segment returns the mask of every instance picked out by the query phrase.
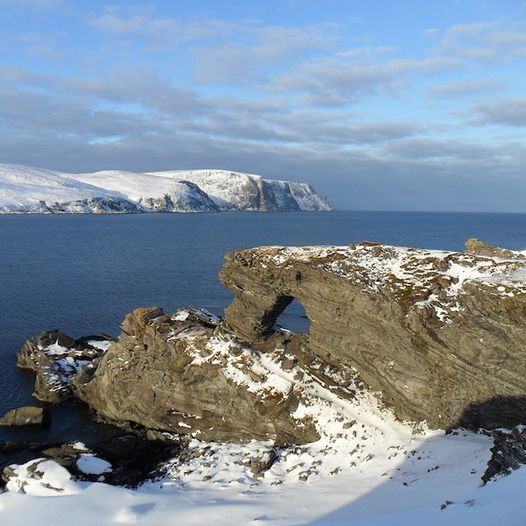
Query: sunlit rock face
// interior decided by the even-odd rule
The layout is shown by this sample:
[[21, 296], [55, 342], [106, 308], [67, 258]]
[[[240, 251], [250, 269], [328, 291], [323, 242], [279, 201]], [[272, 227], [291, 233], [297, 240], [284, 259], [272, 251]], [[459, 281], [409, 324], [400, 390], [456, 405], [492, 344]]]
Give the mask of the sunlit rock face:
[[184, 309], [171, 316], [165, 315], [159, 307], [135, 309], [124, 319], [120, 339], [109, 348], [92, 378], [80, 378], [74, 385], [75, 393], [101, 415], [112, 420], [134, 422], [151, 429], [192, 435], [203, 440], [234, 440], [265, 439], [284, 444], [309, 442], [319, 437], [310, 419], [293, 416], [299, 405], [300, 388], [295, 391], [290, 380], [272, 375], [270, 362], [275, 362], [276, 368], [287, 356], [283, 349], [266, 355], [246, 347], [221, 329], [220, 320], [197, 310]]
[[[126, 316], [117, 341], [88, 338], [75, 340], [57, 331], [48, 331], [28, 341], [19, 354], [19, 365], [37, 371], [36, 394], [47, 401], [59, 401], [73, 395], [87, 403], [99, 416], [127, 427], [139, 426], [152, 432], [184, 434], [203, 440], [236, 441], [263, 440], [278, 444], [303, 444], [317, 440], [325, 433], [324, 414], [362, 396], [369, 386], [401, 421], [426, 422], [433, 428], [448, 428], [458, 426], [497, 428], [526, 423], [526, 263], [521, 253], [509, 252], [506, 257], [396, 247], [367, 243], [343, 247], [263, 247], [229, 253], [221, 273], [222, 282], [236, 294], [223, 319], [198, 308], [184, 308], [166, 315], [160, 307], [138, 308]], [[279, 316], [294, 299], [301, 303], [310, 322], [309, 334], [291, 333], [275, 324]], [[344, 436], [345, 411], [333, 414], [338, 436]]]
[[263, 342], [271, 336], [275, 320], [294, 297], [302, 303], [311, 323], [307, 352], [335, 366], [353, 367], [371, 388], [380, 392], [383, 401], [402, 419], [418, 421], [425, 420], [433, 427], [444, 428], [460, 424], [487, 427], [509, 426], [526, 420], [526, 265], [521, 253], [506, 251], [507, 258], [386, 246], [369, 242], [346, 247], [266, 247], [237, 251], [228, 255], [221, 273], [222, 282], [235, 293], [235, 299], [226, 311], [226, 325], [246, 341]]

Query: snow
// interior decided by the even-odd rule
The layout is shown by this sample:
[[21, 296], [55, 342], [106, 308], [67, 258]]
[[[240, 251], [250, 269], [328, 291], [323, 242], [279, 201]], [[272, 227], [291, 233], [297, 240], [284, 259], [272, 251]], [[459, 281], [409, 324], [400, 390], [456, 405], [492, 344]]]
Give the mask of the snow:
[[[0, 520], [11, 526], [35, 526], [43, 524], [84, 526], [93, 525], [140, 524], [144, 526], [262, 524], [286, 526], [297, 525], [354, 525], [491, 524], [497, 520], [508, 525], [523, 525], [521, 510], [526, 482], [526, 468], [481, 487], [481, 478], [490, 457], [491, 437], [463, 430], [447, 434], [396, 420], [380, 403], [372, 392], [359, 390], [356, 396], [345, 397], [324, 385], [305, 369], [300, 376], [299, 364], [283, 370], [279, 360], [284, 350], [262, 353], [239, 348], [232, 364], [223, 366], [234, 381], [247, 385], [261, 395], [286, 392], [293, 385], [300, 401], [295, 416], [312, 418], [321, 437], [315, 443], [293, 446], [276, 446], [269, 441], [252, 441], [242, 444], [206, 442], [190, 437], [187, 447], [190, 453], [165, 463], [165, 475], [134, 490], [95, 483], [73, 481], [66, 470], [51, 460], [36, 460], [15, 468], [15, 477], [8, 483], [8, 491], [0, 496]], [[104, 460], [84, 452], [77, 465], [84, 472], [103, 476], [112, 466]], [[211, 339], [208, 355], [195, 358], [213, 362], [237, 343], [233, 339]], [[342, 382], [342, 371], [328, 368], [319, 361], [311, 369]], [[259, 475], [253, 471], [254, 460], [268, 461], [273, 455], [277, 461]], [[241, 364], [261, 374], [259, 380], [237, 369]]]
[[43, 497], [66, 495], [74, 494], [79, 492], [79, 486], [73, 481], [69, 472], [63, 467], [54, 461], [46, 459], [35, 459], [15, 468], [15, 475], [7, 484], [7, 489], [11, 492], [23, 492], [28, 495]]
[[325, 199], [318, 195], [310, 185], [302, 183], [291, 183], [287, 181], [262, 179], [259, 175], [221, 170], [171, 170], [173, 171], [149, 172], [154, 176], [162, 178], [179, 178], [194, 182], [208, 194], [220, 208], [233, 209], [257, 209], [254, 201], [250, 199], [252, 194], [265, 188], [274, 195], [276, 209], [287, 209], [291, 206], [303, 210], [331, 210], [331, 206]]
[[[93, 173], [70, 174], [18, 165], [0, 164], [0, 213], [110, 213], [163, 211], [176, 212], [243, 210], [331, 210], [330, 205], [309, 186], [305, 184], [266, 180], [259, 176], [221, 170], [203, 170], [142, 173], [117, 170], [102, 171]], [[273, 201], [270, 197], [262, 205], [267, 196], [274, 196]]]
[[58, 339], [55, 343], [45, 348], [45, 353], [52, 356], [62, 355], [67, 353], [71, 350], [67, 348], [60, 345], [59, 346]]
[[86, 474], [101, 475], [112, 471], [112, 467], [110, 463], [93, 455], [87, 454], [82, 454], [76, 462], [77, 468], [81, 471]]
[[20, 206], [34, 207], [39, 205], [40, 201], [57, 202], [74, 201], [92, 197], [123, 197], [117, 193], [76, 180], [72, 175], [54, 171], [28, 167], [19, 165], [0, 164], [0, 210], [13, 211]]
[[[386, 291], [393, 294], [400, 294], [413, 299], [413, 306], [417, 308], [430, 308], [441, 321], [448, 322], [461, 308], [457, 298], [465, 292], [466, 283], [475, 282], [491, 288], [493, 293], [503, 297], [511, 297], [517, 294], [526, 294], [526, 259], [505, 259], [493, 257], [477, 256], [464, 253], [370, 244], [366, 243], [350, 246], [263, 247], [248, 250], [257, 255], [257, 263], [266, 269], [269, 263], [284, 268], [290, 268], [297, 263], [305, 263], [354, 282], [366, 291], [376, 294]], [[441, 283], [441, 296], [432, 293], [438, 278]]]
[[107, 351], [113, 342], [110, 340], [90, 340], [86, 342], [91, 346], [103, 351]]
[[178, 182], [170, 178], [158, 178], [147, 174], [132, 172], [112, 170], [113, 171], [103, 171], [92, 173], [75, 174], [74, 177], [78, 180], [96, 186], [105, 188], [112, 191], [120, 192], [128, 198], [134, 201], [138, 201], [143, 197], [160, 197], [165, 194], [169, 194], [176, 190], [178, 186]]
[[188, 310], [184, 309], [179, 309], [173, 317], [174, 320], [181, 321], [185, 321], [188, 317], [190, 314]]
[[[407, 426], [390, 421], [377, 430], [373, 423], [355, 424], [368, 440], [368, 454], [351, 466], [349, 452], [335, 447], [329, 453], [329, 463], [321, 456], [326, 444], [303, 446], [279, 461], [260, 480], [253, 476], [244, 461], [252, 455], [262, 453], [270, 447], [269, 443], [253, 442], [244, 445], [226, 444], [202, 444], [194, 439], [195, 447], [202, 448], [206, 456], [193, 459], [158, 481], [147, 483], [135, 491], [96, 483], [72, 482], [65, 470], [52, 461], [46, 461], [44, 478], [35, 481], [27, 472], [28, 464], [21, 467], [19, 477], [0, 498], [0, 519], [12, 526], [34, 526], [44, 524], [85, 526], [89, 525], [140, 524], [145, 526], [192, 525], [216, 524], [329, 525], [343, 524], [352, 525], [491, 524], [497, 520], [506, 525], [522, 525], [523, 492], [526, 487], [526, 471], [523, 467], [510, 476], [481, 487], [480, 478], [489, 457], [490, 439], [473, 433], [450, 435], [439, 433], [412, 434]], [[298, 481], [296, 465], [310, 463], [314, 458], [323, 459], [318, 476]], [[371, 408], [361, 400], [355, 414], [368, 414]], [[22, 485], [26, 494], [17, 493]]]

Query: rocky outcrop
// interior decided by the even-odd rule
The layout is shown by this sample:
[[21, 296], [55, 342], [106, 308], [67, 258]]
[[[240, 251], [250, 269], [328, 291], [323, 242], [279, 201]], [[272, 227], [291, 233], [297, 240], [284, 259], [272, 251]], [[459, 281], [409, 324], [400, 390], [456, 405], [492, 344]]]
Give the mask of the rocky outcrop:
[[488, 244], [475, 238], [471, 238], [466, 241], [465, 248], [466, 253], [470, 254], [507, 259], [526, 259], [526, 255], [524, 253], [503, 248]]
[[284, 381], [279, 385], [270, 382], [261, 355], [243, 346], [229, 334], [223, 332], [219, 319], [197, 309], [183, 310], [169, 317], [158, 307], [135, 310], [125, 318], [118, 341], [112, 345], [101, 361], [92, 378], [79, 378], [72, 383], [77, 396], [88, 403], [100, 415], [111, 420], [137, 423], [147, 428], [191, 435], [204, 440], [245, 440], [255, 438], [273, 440], [279, 443], [301, 443], [315, 440], [318, 435], [310, 419], [292, 416], [299, 404], [298, 396], [290, 382]]
[[496, 477], [506, 475], [517, 469], [526, 463], [526, 426], [520, 425], [515, 427], [509, 432], [504, 432], [500, 430], [493, 431], [494, 444], [491, 450], [492, 455], [488, 463], [487, 469], [482, 477], [482, 481], [486, 483]]
[[[136, 309], [125, 318], [119, 338], [104, 354], [89, 340], [74, 340], [54, 330], [29, 341], [19, 354], [19, 364], [37, 369], [37, 394], [42, 399], [60, 399], [73, 393], [103, 417], [129, 428], [142, 427], [153, 433], [185, 434], [204, 440], [270, 440], [277, 444], [303, 444], [317, 439], [323, 430], [323, 418], [313, 408], [359, 396], [364, 384], [380, 394], [382, 400], [401, 420], [426, 421], [433, 428], [448, 428], [458, 426], [497, 428], [526, 423], [526, 262], [519, 257], [500, 257], [394, 247], [367, 242], [346, 247], [267, 247], [236, 251], [227, 256], [220, 278], [236, 295], [223, 320], [197, 308], [182, 309], [169, 316], [158, 307]], [[311, 323], [310, 334], [295, 334], [279, 329], [275, 321], [294, 298], [301, 302]], [[78, 364], [69, 371], [64, 369], [64, 356]], [[335, 417], [343, 432], [344, 413]]]
[[526, 265], [520, 258], [503, 259], [458, 253], [400, 248], [368, 243], [345, 247], [268, 247], [237, 251], [228, 255], [221, 273], [222, 282], [235, 293], [235, 300], [226, 310], [226, 326], [246, 341], [264, 342], [272, 335], [277, 318], [294, 298], [303, 304], [311, 323], [307, 352], [336, 367], [354, 367], [368, 386], [381, 393], [382, 400], [402, 419], [417, 421], [426, 420], [432, 427], [445, 428], [461, 424], [486, 427], [510, 426], [526, 421], [526, 295]]
[[28, 406], [24, 407], [16, 408], [9, 411], [0, 418], [0, 426], [14, 426], [37, 425], [46, 425], [49, 421], [49, 414], [43, 407], [37, 407]]
[[156, 198], [150, 197], [140, 199], [139, 203], [145, 210], [155, 212], [216, 212], [220, 210], [214, 201], [194, 183], [182, 180], [173, 183], [174, 187], [171, 193]]
[[72, 379], [82, 370], [82, 375], [89, 375], [90, 371], [94, 371], [96, 361], [107, 349], [111, 342], [108, 337], [102, 336], [85, 337], [77, 340], [57, 330], [50, 330], [28, 340], [17, 354], [18, 367], [34, 370], [36, 374], [34, 397], [40, 401], [52, 403], [59, 403], [71, 398], [72, 394], [70, 386]]

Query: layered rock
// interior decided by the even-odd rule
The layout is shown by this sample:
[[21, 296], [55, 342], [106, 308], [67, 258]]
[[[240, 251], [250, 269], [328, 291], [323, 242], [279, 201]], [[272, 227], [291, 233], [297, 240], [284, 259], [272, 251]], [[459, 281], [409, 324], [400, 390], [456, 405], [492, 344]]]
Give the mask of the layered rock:
[[[93, 341], [74, 340], [54, 330], [29, 341], [20, 353], [19, 364], [37, 369], [37, 392], [40, 398], [55, 401], [74, 394], [103, 417], [129, 427], [138, 425], [154, 432], [184, 434], [205, 440], [268, 440], [280, 444], [302, 444], [318, 439], [324, 424], [313, 408], [355, 398], [364, 384], [379, 393], [384, 404], [401, 420], [426, 421], [431, 427], [444, 428], [459, 426], [495, 428], [526, 423], [526, 262], [518, 254], [504, 257], [392, 247], [369, 242], [345, 247], [265, 247], [229, 253], [220, 277], [236, 296], [222, 320], [194, 307], [167, 316], [159, 307], [136, 309], [124, 319], [121, 335], [104, 354], [96, 351], [91, 362], [77, 365]], [[301, 302], [312, 325], [308, 336], [277, 330], [276, 320], [294, 298]], [[56, 358], [57, 345], [61, 355], [75, 352], [77, 367], [65, 374]], [[49, 374], [60, 379], [60, 388], [39, 389], [41, 383], [50, 384]], [[346, 415], [338, 413], [335, 420], [343, 423]]]
[[112, 345], [100, 363], [92, 379], [80, 377], [72, 383], [77, 396], [88, 403], [101, 416], [116, 421], [130, 421], [151, 429], [192, 435], [204, 440], [245, 440], [255, 438], [271, 440], [281, 443], [301, 443], [315, 440], [318, 436], [315, 428], [309, 418], [296, 418], [293, 414], [299, 406], [299, 395], [290, 381], [283, 380], [277, 384], [269, 379], [268, 365], [261, 353], [246, 348], [227, 333], [223, 333], [218, 319], [199, 310], [183, 310], [171, 316], [165, 315], [159, 307], [135, 310], [125, 318], [118, 341]]
[[459, 424], [486, 427], [510, 426], [526, 421], [526, 263], [518, 257], [505, 259], [458, 253], [411, 249], [364, 243], [347, 247], [268, 247], [237, 251], [228, 255], [221, 273], [222, 282], [235, 293], [235, 300], [226, 310], [226, 326], [248, 342], [263, 342], [271, 337], [276, 319], [294, 298], [303, 304], [311, 323], [307, 352], [336, 367], [354, 367], [368, 386], [381, 393], [382, 400], [402, 419], [417, 421], [426, 420], [432, 427], [445, 428]]

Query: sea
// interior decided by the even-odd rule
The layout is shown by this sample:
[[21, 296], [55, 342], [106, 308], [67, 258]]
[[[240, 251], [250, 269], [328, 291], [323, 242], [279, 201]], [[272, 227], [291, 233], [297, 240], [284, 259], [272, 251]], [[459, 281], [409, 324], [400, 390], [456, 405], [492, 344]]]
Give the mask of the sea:
[[[468, 237], [476, 237], [490, 243], [520, 250], [526, 249], [526, 214], [444, 213], [336, 211], [335, 212], [154, 214], [120, 215], [0, 215], [0, 413], [22, 405], [41, 404], [31, 397], [34, 373], [16, 368], [16, 353], [26, 340], [46, 329], [58, 328], [74, 337], [105, 332], [117, 337], [120, 323], [127, 313], [139, 306], [162, 306], [168, 314], [183, 306], [198, 305], [220, 315], [233, 296], [220, 282], [218, 276], [225, 254], [231, 250], [263, 245], [304, 245], [317, 244], [346, 245], [366, 240], [398, 245], [460, 251]], [[83, 403], [71, 402], [53, 408], [51, 426], [43, 429], [22, 429], [0, 428], [0, 441], [10, 440], [59, 441], [82, 440], [90, 444], [112, 433], [111, 426], [97, 424]], [[305, 330], [306, 319], [300, 305], [296, 305], [286, 311], [279, 320], [283, 326], [296, 330]]]

